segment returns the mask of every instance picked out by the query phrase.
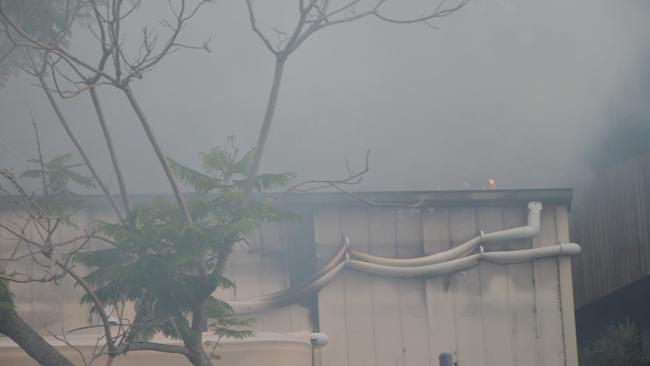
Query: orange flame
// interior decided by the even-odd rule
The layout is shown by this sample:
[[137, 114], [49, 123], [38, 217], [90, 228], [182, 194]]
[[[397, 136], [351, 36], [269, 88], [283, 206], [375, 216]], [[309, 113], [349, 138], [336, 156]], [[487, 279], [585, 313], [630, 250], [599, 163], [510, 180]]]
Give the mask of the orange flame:
[[494, 178], [490, 177], [487, 181], [489, 189], [495, 189], [496, 187], [496, 180]]

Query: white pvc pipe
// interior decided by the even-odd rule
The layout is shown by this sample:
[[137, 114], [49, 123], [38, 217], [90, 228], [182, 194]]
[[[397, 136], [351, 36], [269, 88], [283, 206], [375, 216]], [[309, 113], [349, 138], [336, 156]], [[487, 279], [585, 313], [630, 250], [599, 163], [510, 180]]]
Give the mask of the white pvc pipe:
[[540, 227], [542, 205], [541, 202], [530, 202], [528, 205], [528, 216], [527, 225], [520, 227], [484, 234], [481, 237], [481, 243], [495, 242], [499, 241], [523, 239], [528, 239], [533, 237], [539, 233]]
[[569, 243], [522, 250], [518, 250], [497, 252], [484, 252], [455, 259], [441, 263], [419, 266], [406, 267], [402, 266], [390, 266], [364, 262], [355, 260], [350, 260], [347, 265], [352, 269], [380, 276], [401, 277], [427, 277], [447, 274], [465, 270], [478, 265], [480, 261], [485, 261], [500, 264], [511, 264], [531, 261], [536, 259], [554, 256], [573, 256], [579, 254], [581, 250], [580, 245], [573, 243]]
[[309, 293], [318, 291], [329, 283], [347, 266], [355, 270], [379, 276], [400, 277], [430, 277], [457, 272], [469, 269], [477, 265], [482, 261], [498, 264], [511, 264], [528, 262], [541, 258], [561, 256], [574, 256], [580, 253], [581, 249], [579, 245], [574, 243], [568, 243], [521, 250], [494, 252], [484, 252], [444, 262], [422, 266], [407, 267], [399, 266], [390, 266], [345, 259], [335, 266], [331, 270], [307, 285], [300, 288], [282, 291], [281, 295], [265, 298], [259, 298], [229, 303], [235, 315], [255, 313], [291, 304], [299, 301], [301, 297]]
[[412, 258], [396, 258], [380, 257], [356, 251], [351, 251], [353, 257], [357, 258], [361, 261], [380, 265], [405, 267], [426, 265], [444, 262], [460, 257], [469, 253], [475, 249], [481, 242], [481, 237], [477, 236], [449, 250], [422, 257]]
[[391, 258], [375, 256], [369, 254], [351, 250], [352, 256], [364, 262], [390, 266], [402, 266], [404, 267], [429, 265], [448, 261], [470, 253], [477, 248], [480, 244], [500, 241], [532, 238], [539, 233], [541, 216], [542, 202], [530, 202], [528, 205], [528, 221], [526, 226], [513, 228], [486, 234], [481, 232], [479, 236], [473, 238], [455, 247], [443, 252], [436, 253], [431, 255], [415, 258]]
[[537, 234], [540, 228], [540, 214], [542, 207], [541, 202], [529, 202], [528, 207], [528, 225], [486, 234], [482, 232], [476, 237], [447, 251], [420, 258], [399, 259], [379, 257], [355, 251], [351, 251], [353, 255], [362, 260], [349, 260], [345, 252], [349, 250], [349, 241], [345, 237], [340, 249], [327, 265], [322, 268], [314, 277], [298, 287], [286, 289], [256, 298], [240, 301], [234, 301], [229, 303], [236, 315], [259, 312], [297, 302], [302, 296], [321, 289], [334, 279], [347, 264], [353, 269], [382, 276], [411, 277], [432, 276], [466, 270], [476, 265], [482, 260], [494, 263], [505, 264], [523, 262], [549, 256], [566, 255], [577, 255], [580, 251], [580, 247], [576, 244], [565, 244], [522, 250], [502, 252], [482, 252], [474, 255], [464, 256], [473, 251], [482, 243], [530, 238]]
[[342, 244], [337, 252], [328, 263], [309, 279], [294, 287], [291, 287], [256, 297], [243, 300], [228, 302], [234, 314], [238, 315], [259, 312], [294, 302], [304, 295], [310, 292], [319, 290], [332, 280], [343, 267], [341, 261], [347, 258], [347, 252], [349, 248], [349, 239], [346, 237], [342, 237]]
[[574, 256], [580, 254], [581, 248], [579, 244], [573, 243], [561, 243], [557, 245], [543, 246], [534, 248], [509, 251], [487, 252], [483, 252], [479, 254], [481, 260], [496, 264], [513, 264], [529, 262], [533, 260], [549, 257]]
[[341, 246], [332, 259], [315, 274], [308, 279], [295, 286], [267, 294], [254, 298], [243, 300], [244, 301], [266, 301], [278, 297], [282, 297], [297, 291], [302, 291], [302, 289], [308, 287], [330, 272], [346, 257], [349, 246], [349, 238], [343, 237]]
[[312, 282], [300, 288], [284, 290], [278, 295], [270, 296], [262, 298], [256, 298], [248, 300], [228, 302], [235, 315], [255, 313], [282, 306], [288, 305], [299, 301], [301, 297], [310, 293], [320, 290], [335, 278], [345, 266], [348, 260], [344, 260], [331, 269], [331, 270]]

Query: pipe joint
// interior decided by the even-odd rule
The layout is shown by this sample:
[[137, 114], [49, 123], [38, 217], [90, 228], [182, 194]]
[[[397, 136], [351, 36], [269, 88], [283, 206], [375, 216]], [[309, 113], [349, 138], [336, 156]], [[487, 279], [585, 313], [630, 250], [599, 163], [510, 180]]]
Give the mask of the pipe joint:
[[530, 211], [541, 212], [543, 207], [542, 203], [538, 201], [533, 201], [528, 203], [528, 210]]

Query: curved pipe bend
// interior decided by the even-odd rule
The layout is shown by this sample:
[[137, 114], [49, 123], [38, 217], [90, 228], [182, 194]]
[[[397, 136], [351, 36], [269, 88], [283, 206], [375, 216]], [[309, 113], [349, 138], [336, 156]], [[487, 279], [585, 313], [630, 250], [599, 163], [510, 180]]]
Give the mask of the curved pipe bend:
[[312, 282], [299, 288], [280, 291], [273, 296], [233, 302], [229, 303], [233, 310], [234, 315], [240, 315], [260, 312], [298, 302], [302, 296], [311, 292], [318, 291], [329, 283], [347, 266], [355, 270], [379, 276], [400, 277], [410, 278], [417, 277], [431, 277], [453, 273], [469, 269], [477, 265], [482, 261], [497, 264], [512, 264], [528, 262], [542, 258], [562, 256], [575, 256], [581, 252], [580, 245], [573, 243], [568, 243], [528, 249], [498, 252], [483, 252], [455, 259], [441, 263], [432, 264], [424, 266], [406, 267], [381, 265], [354, 260], [349, 260], [347, 257]]
[[[486, 234], [482, 232], [476, 237], [449, 250], [420, 258], [399, 259], [379, 257], [349, 249], [349, 242], [347, 238], [343, 238], [343, 243], [333, 258], [319, 272], [299, 286], [282, 290], [256, 298], [239, 301], [228, 302], [235, 315], [254, 313], [297, 302], [301, 296], [311, 292], [320, 290], [335, 278], [347, 264], [353, 269], [382, 276], [407, 277], [433, 276], [465, 270], [477, 265], [481, 260], [494, 263], [505, 264], [523, 262], [543, 257], [561, 255], [577, 255], [580, 251], [579, 245], [571, 243], [545, 247], [505, 252], [482, 252], [477, 254], [466, 256], [482, 244], [499, 241], [531, 238], [539, 232], [542, 204], [538, 202], [529, 202], [528, 207], [528, 222], [526, 226], [509, 229]], [[349, 260], [347, 255], [348, 250], [354, 257], [362, 260]]]
[[261, 312], [270, 309], [291, 304], [299, 301], [301, 297], [311, 292], [320, 290], [333, 280], [344, 267], [347, 263], [347, 260], [343, 260], [329, 271], [314, 281], [303, 287], [294, 289], [279, 291], [283, 293], [275, 296], [263, 298], [258, 298], [240, 301], [228, 302], [233, 311], [233, 315], [237, 315]]
[[381, 265], [409, 267], [414, 266], [424, 266], [444, 262], [458, 258], [471, 252], [477, 248], [480, 244], [500, 241], [532, 238], [539, 233], [540, 227], [542, 204], [541, 202], [528, 202], [528, 217], [526, 226], [518, 227], [490, 233], [481, 233], [477, 236], [455, 247], [443, 252], [436, 253], [431, 255], [415, 258], [394, 258], [380, 257], [365, 253], [359, 252], [354, 250], [350, 250], [352, 256], [364, 262], [372, 263]]
[[580, 245], [573, 243], [569, 243], [529, 249], [498, 252], [483, 252], [444, 262], [422, 266], [405, 267], [401, 266], [390, 266], [364, 262], [355, 260], [350, 260], [347, 265], [352, 269], [363, 272], [381, 276], [400, 277], [428, 277], [447, 274], [466, 270], [477, 265], [482, 261], [498, 264], [512, 264], [526, 262], [542, 258], [556, 256], [573, 256], [579, 254], [581, 250]]
[[481, 243], [495, 242], [499, 241], [523, 239], [528, 239], [533, 237], [539, 233], [541, 220], [541, 214], [542, 206], [541, 202], [530, 202], [528, 205], [528, 212], [527, 225], [520, 227], [498, 231], [493, 233], [481, 234]]
[[342, 238], [342, 245], [332, 259], [314, 275], [309, 279], [297, 286], [278, 291], [258, 297], [239, 301], [228, 302], [234, 313], [239, 314], [253, 313], [288, 304], [294, 302], [301, 296], [312, 291], [318, 291], [333, 279], [342, 269], [347, 259], [347, 253], [349, 246], [349, 240], [346, 238]]

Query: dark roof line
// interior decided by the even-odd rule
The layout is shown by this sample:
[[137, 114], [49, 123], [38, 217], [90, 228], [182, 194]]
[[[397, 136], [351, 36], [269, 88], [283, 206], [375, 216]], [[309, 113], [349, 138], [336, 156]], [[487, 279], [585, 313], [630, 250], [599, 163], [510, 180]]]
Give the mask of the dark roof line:
[[[568, 188], [555, 188], [551, 189], [516, 189], [494, 190], [456, 190], [434, 191], [376, 191], [354, 192], [361, 200], [352, 195], [340, 192], [318, 192], [281, 194], [275, 193], [260, 193], [256, 194], [257, 199], [273, 198], [275, 204], [281, 207], [300, 209], [311, 209], [316, 207], [351, 206], [369, 206], [364, 200], [375, 202], [383, 206], [407, 207], [419, 203], [418, 207], [445, 207], [502, 206], [524, 204], [531, 201], [539, 201], [550, 204], [570, 206], [573, 196], [572, 190]], [[109, 209], [106, 198], [99, 194], [89, 194], [83, 196], [89, 209]], [[172, 194], [133, 194], [129, 196], [134, 204], [148, 202], [157, 197], [165, 197], [173, 201]], [[0, 207], [10, 204], [11, 200], [7, 197], [0, 196]], [[189, 198], [195, 194], [188, 193]]]

